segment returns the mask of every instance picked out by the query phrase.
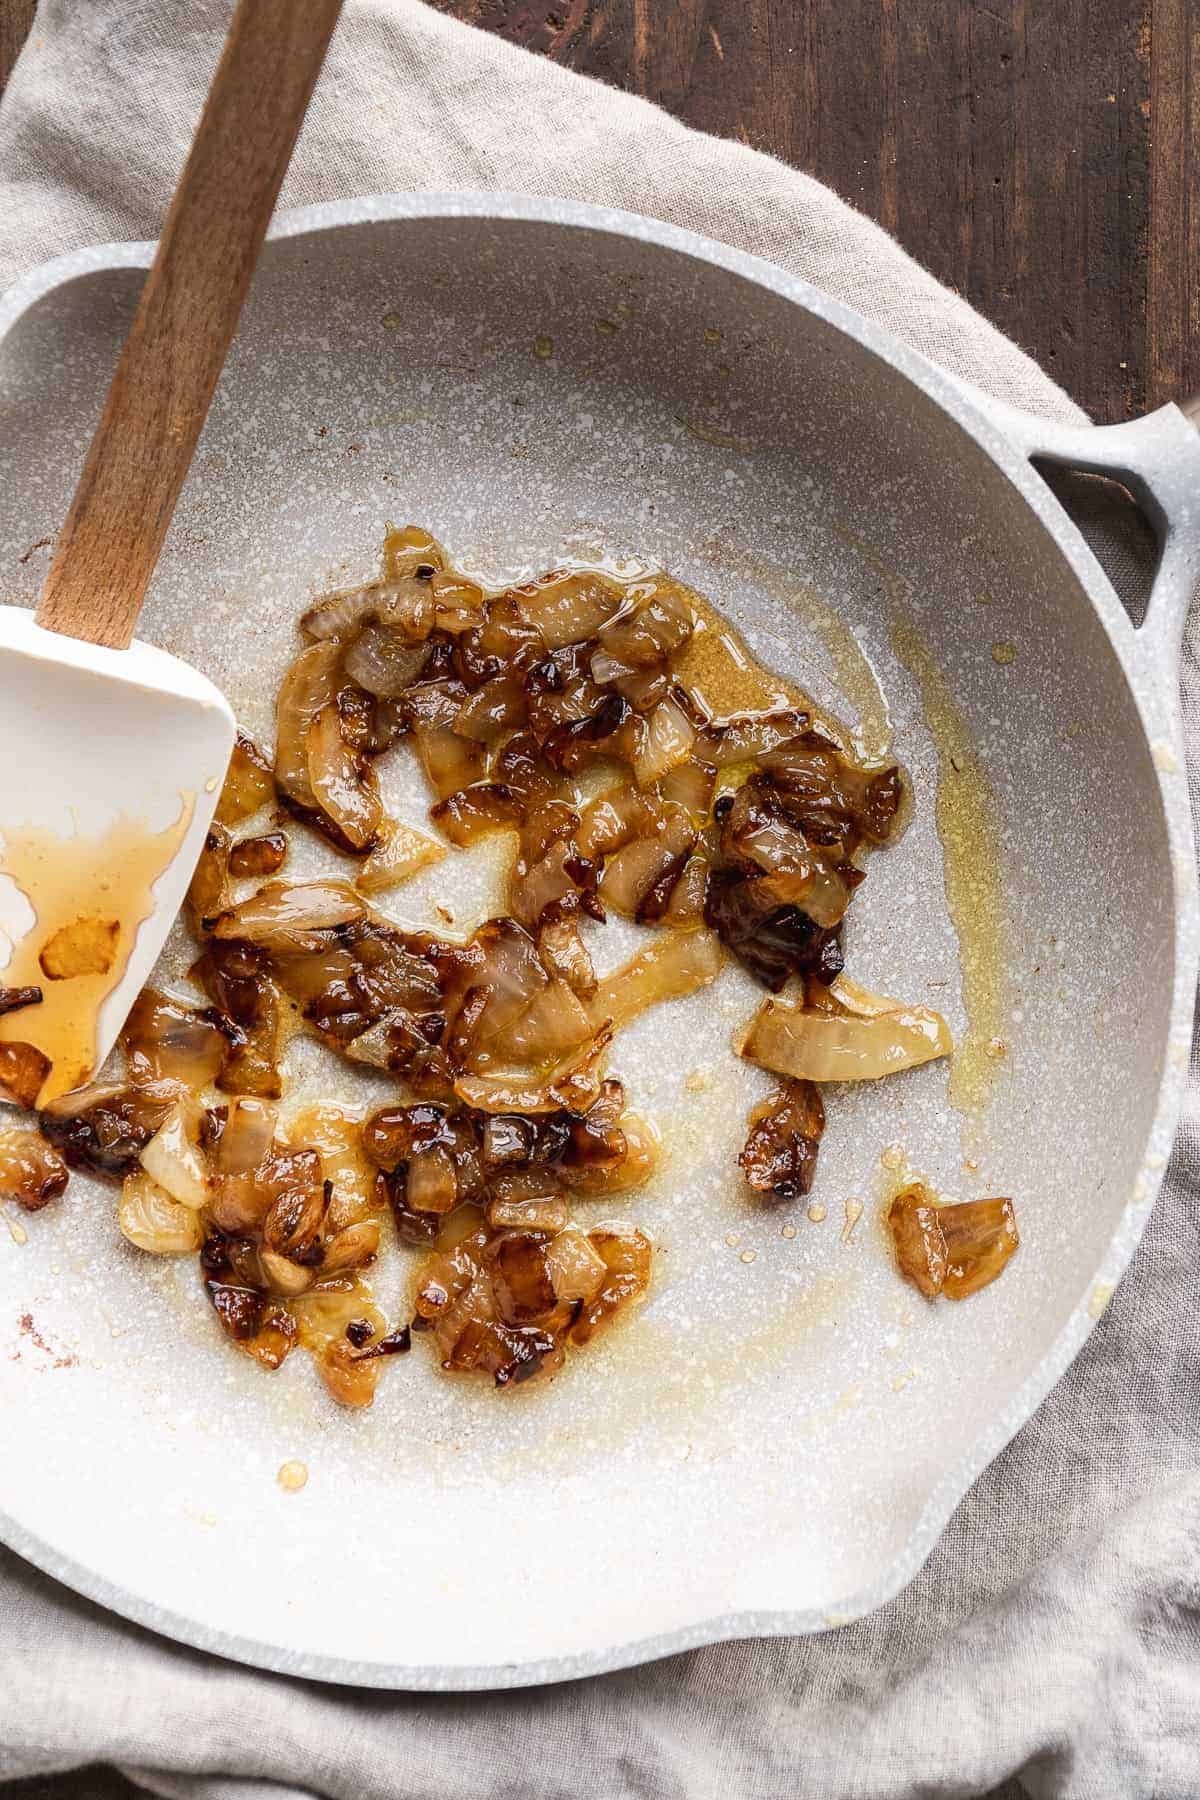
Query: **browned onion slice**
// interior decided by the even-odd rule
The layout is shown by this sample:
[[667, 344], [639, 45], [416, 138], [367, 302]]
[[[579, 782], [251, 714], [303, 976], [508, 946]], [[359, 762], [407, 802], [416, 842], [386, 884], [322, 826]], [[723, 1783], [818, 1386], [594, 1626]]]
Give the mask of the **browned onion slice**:
[[315, 807], [316, 799], [310, 784], [306, 741], [308, 730], [322, 709], [334, 703], [341, 677], [341, 647], [335, 640], [309, 645], [291, 664], [280, 687], [276, 708], [276, 736], [275, 775], [280, 788], [301, 806]]
[[835, 1011], [815, 1010], [768, 998], [747, 1028], [738, 1049], [747, 1060], [795, 1079], [819, 1082], [873, 1080], [949, 1055], [953, 1045], [942, 1015], [922, 1007], [906, 1007], [895, 1001], [870, 1016], [854, 1014], [841, 1008]]
[[271, 953], [282, 954], [318, 950], [324, 946], [328, 931], [364, 917], [363, 903], [348, 883], [334, 880], [298, 884], [267, 882], [252, 896], [222, 915], [215, 923], [212, 934], [218, 939], [235, 939], [259, 946]]
[[618, 1031], [649, 1007], [688, 995], [713, 982], [723, 963], [722, 947], [715, 934], [705, 931], [665, 934], [600, 983], [590, 1006], [593, 1018], [607, 1018]]
[[558, 1111], [585, 1111], [599, 1094], [602, 1065], [613, 1036], [611, 1026], [604, 1022], [588, 1045], [572, 1054], [548, 1072], [540, 1073], [523, 1067], [483, 1074], [463, 1074], [455, 1080], [455, 1092], [465, 1103], [483, 1112], [536, 1114]]
[[341, 716], [335, 702], [320, 709], [304, 736], [309, 786], [316, 806], [334, 822], [350, 847], [366, 851], [373, 843], [382, 819], [382, 806], [369, 766], [342, 736]]

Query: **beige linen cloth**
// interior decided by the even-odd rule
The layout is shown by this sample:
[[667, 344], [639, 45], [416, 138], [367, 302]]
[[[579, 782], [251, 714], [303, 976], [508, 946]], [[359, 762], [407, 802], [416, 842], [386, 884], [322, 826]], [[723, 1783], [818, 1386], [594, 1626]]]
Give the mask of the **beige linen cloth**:
[[[1027, 1794], [1085, 1800], [1196, 1800], [1200, 1793], [1200, 1090], [1193, 1086], [1169, 1180], [1134, 1265], [1079, 1361], [1032, 1421], [980, 1479], [912, 1587], [873, 1617], [816, 1639], [722, 1645], [637, 1670], [538, 1691], [439, 1697], [344, 1691], [250, 1671], [174, 1645], [102, 1612], [0, 1550], [0, 1783], [27, 1797], [145, 1792], [194, 1800], [462, 1799], [837, 1800]], [[655, 215], [766, 256], [852, 304], [945, 366], [1026, 407], [1065, 419], [1079, 416], [1065, 396], [1013, 345], [817, 182], [747, 148], [692, 133], [656, 110], [459, 25], [412, 0], [349, 0], [284, 194], [286, 204], [399, 188], [494, 188], [579, 197]], [[0, 287], [35, 263], [85, 243], [154, 236], [193, 127], [227, 20], [226, 0], [45, 0], [0, 110]], [[1193, 633], [1184, 670], [1189, 731], [1200, 731]]]

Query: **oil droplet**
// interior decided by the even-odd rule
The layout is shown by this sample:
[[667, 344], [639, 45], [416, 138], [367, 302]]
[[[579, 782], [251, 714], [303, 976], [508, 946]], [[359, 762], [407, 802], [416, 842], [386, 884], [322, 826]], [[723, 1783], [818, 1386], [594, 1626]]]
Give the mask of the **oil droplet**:
[[740, 1255], [740, 1261], [744, 1264], [751, 1264], [756, 1260], [757, 1252], [752, 1249], [744, 1249]]
[[996, 642], [991, 645], [991, 654], [994, 661], [997, 665], [1004, 666], [1010, 665], [1015, 661], [1016, 649], [1010, 642]]
[[204, 791], [208, 794], [214, 793], [219, 785], [216, 777], [210, 777], [204, 785]]
[[998, 810], [989, 778], [975, 747], [966, 720], [946, 680], [919, 632], [908, 621], [896, 620], [892, 632], [895, 651], [918, 685], [924, 722], [935, 746], [939, 768], [934, 818], [943, 853], [943, 874], [948, 912], [957, 937], [967, 1029], [951, 1056], [948, 1093], [973, 1139], [981, 1132], [999, 1074], [996, 1059], [987, 1052], [988, 1039], [999, 1037], [1011, 1014], [1011, 985], [1007, 961], [1007, 919], [1001, 879], [1002, 860]]
[[821, 1202], [814, 1202], [807, 1208], [807, 1216], [812, 1223], [817, 1224], [823, 1223], [827, 1216], [827, 1209]]
[[282, 1465], [278, 1471], [276, 1479], [281, 1488], [288, 1492], [298, 1492], [307, 1484], [309, 1472], [303, 1461], [289, 1460]]
[[898, 1171], [904, 1167], [906, 1156], [904, 1144], [898, 1142], [893, 1142], [885, 1147], [880, 1154], [880, 1163], [884, 1168], [894, 1171]]
[[791, 1240], [795, 1238], [797, 1234], [796, 1227], [790, 1223], [784, 1225], [781, 1229], [781, 1236], [785, 1239]]
[[733, 1249], [737, 1248], [741, 1241], [738, 1233], [730, 1232], [726, 1236], [724, 1241], [729, 1248]]
[[855, 1230], [862, 1217], [864, 1209], [862, 1202], [854, 1198], [848, 1198], [844, 1203], [844, 1223], [841, 1235], [843, 1243], [849, 1244], [853, 1242]]
[[1110, 1283], [1097, 1283], [1093, 1289], [1088, 1302], [1088, 1313], [1094, 1319], [1099, 1319], [1107, 1308], [1114, 1292], [1114, 1285]]
[[395, 311], [388, 311], [382, 317], [382, 326], [388, 330], [395, 330], [400, 328], [403, 323], [403, 318], [401, 314]]
[[542, 360], [548, 359], [553, 355], [554, 347], [552, 339], [545, 335], [538, 335], [535, 339], [533, 345], [535, 356]]
[[719, 345], [722, 341], [722, 335], [721, 331], [712, 327], [704, 329], [703, 340], [706, 345], [711, 346]]

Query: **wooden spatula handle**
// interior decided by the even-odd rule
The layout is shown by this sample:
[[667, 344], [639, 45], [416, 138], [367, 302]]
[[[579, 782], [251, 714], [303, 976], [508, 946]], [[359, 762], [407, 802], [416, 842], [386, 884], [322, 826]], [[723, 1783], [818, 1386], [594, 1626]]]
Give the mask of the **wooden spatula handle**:
[[342, 0], [238, 0], [226, 44], [45, 583], [36, 615], [39, 624], [61, 633], [115, 648], [127, 647], [215, 388], [286, 169]]

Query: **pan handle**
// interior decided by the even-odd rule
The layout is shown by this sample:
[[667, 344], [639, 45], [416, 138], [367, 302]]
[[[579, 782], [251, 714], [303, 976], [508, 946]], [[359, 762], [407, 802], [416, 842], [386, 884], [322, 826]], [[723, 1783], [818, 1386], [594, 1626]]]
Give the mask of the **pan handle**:
[[958, 380], [954, 382], [1023, 455], [1119, 481], [1133, 494], [1149, 520], [1158, 538], [1159, 558], [1143, 623], [1136, 629], [1138, 641], [1171, 684], [1171, 700], [1178, 675], [1183, 626], [1200, 578], [1200, 433], [1179, 408], [1171, 404], [1137, 420], [1112, 426], [1066, 425], [1040, 419]]

